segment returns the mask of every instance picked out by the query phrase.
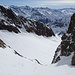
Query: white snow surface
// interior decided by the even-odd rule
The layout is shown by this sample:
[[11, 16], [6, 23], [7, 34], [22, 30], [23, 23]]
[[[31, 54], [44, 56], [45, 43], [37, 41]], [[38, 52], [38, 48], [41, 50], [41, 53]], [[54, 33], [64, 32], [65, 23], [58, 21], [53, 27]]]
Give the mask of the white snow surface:
[[[10, 49], [8, 46], [4, 49], [2, 48], [0, 48], [0, 75], [51, 75], [49, 74], [54, 75], [74, 75], [75, 73], [75, 67], [70, 66], [70, 64], [69, 62], [67, 66], [67, 64], [62, 64], [58, 65], [58, 63], [56, 64], [51, 64], [51, 62], [53, 58], [55, 51], [57, 47], [60, 43], [61, 41], [59, 36], [53, 37], [48, 37], [50, 38], [39, 36], [35, 35], [37, 34], [30, 33], [32, 34], [24, 32], [18, 34], [12, 33], [5, 31], [0, 31], [0, 39], [2, 39], [5, 43], [11, 47]], [[14, 49], [16, 51], [24, 57], [21, 57], [14, 53]], [[38, 64], [35, 60], [36, 59], [43, 65]], [[68, 58], [67, 56], [66, 61]]]

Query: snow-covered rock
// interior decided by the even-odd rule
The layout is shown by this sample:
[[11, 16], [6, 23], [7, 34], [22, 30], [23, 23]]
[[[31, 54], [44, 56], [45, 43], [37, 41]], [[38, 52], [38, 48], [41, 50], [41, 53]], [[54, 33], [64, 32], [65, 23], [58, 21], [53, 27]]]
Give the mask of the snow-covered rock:
[[74, 8], [70, 8], [58, 9], [52, 9], [45, 7], [47, 8], [41, 8], [43, 7], [39, 8], [34, 8], [27, 6], [10, 6], [9, 8], [13, 9], [12, 10], [20, 15], [21, 15], [27, 18], [42, 22], [49, 25], [50, 26], [51, 26], [54, 32], [55, 33], [59, 34], [63, 34], [67, 31], [70, 20], [71, 17], [74, 12], [75, 14], [75, 9]]
[[[57, 47], [60, 43], [61, 40], [59, 36], [58, 35], [50, 37], [45, 37], [36, 35], [33, 33], [30, 34], [30, 33], [25, 32], [25, 28], [24, 25], [28, 25], [27, 26], [28, 31], [32, 30], [30, 28], [29, 30], [28, 27], [33, 26], [34, 28], [38, 26], [39, 26], [39, 24], [42, 24], [40, 23], [35, 21], [35, 23], [33, 20], [29, 20], [21, 16], [19, 16], [13, 19], [19, 18], [17, 22], [21, 22], [17, 24], [16, 21], [12, 21], [12, 19], [10, 16], [10, 20], [6, 14], [5, 15], [7, 16], [2, 15], [2, 12], [1, 15], [3, 16], [0, 16], [1, 20], [2, 18], [3, 20], [0, 25], [0, 27], [2, 23], [3, 24], [8, 27], [8, 26], [13, 26], [17, 28], [21, 33], [17, 34], [13, 32], [9, 32], [2, 27], [4, 29], [0, 30], [0, 75], [39, 75], [37, 74], [42, 75], [61, 75], [59, 74], [64, 75], [75, 75], [75, 67], [73, 67], [69, 65], [70, 66], [66, 65], [63, 65], [57, 66], [57, 64], [50, 64], [52, 60], [54, 53]], [[43, 28], [44, 23], [42, 26], [37, 29], [39, 30], [39, 28], [42, 28]], [[45, 26], [48, 28], [49, 30], [49, 26]], [[68, 59], [70, 58], [66, 58], [66, 60]], [[7, 17], [8, 19], [8, 20], [6, 19]], [[8, 24], [9, 21], [9, 25]], [[34, 22], [35, 24], [33, 24]], [[37, 22], [38, 24], [36, 24]], [[58, 54], [60, 54], [59, 52]], [[64, 60], [64, 57], [63, 58]]]
[[[75, 65], [75, 13], [72, 15], [71, 19], [67, 33], [64, 34], [61, 39], [62, 39], [62, 41], [61, 43], [55, 52], [55, 54], [52, 63], [55, 63], [58, 62], [58, 61], [61, 62], [62, 61], [63, 64], [64, 60], [62, 59], [64, 55], [64, 59], [66, 59], [65, 61], [68, 61], [68, 63], [71, 63], [72, 65]], [[67, 60], [66, 58], [68, 58]], [[60, 60], [60, 61], [59, 60]], [[63, 61], [62, 60], [63, 60]]]
[[12, 31], [16, 33], [20, 33], [22, 29], [24, 32], [24, 30], [28, 32], [32, 32], [37, 34], [38, 35], [47, 36], [48, 37], [53, 35], [54, 36], [55, 35], [51, 28], [52, 27], [49, 27], [44, 24], [40, 22], [28, 19], [24, 18], [23, 16], [17, 15], [9, 8], [6, 8], [2, 6], [0, 6], [0, 30], [7, 30], [11, 32], [12, 32]]

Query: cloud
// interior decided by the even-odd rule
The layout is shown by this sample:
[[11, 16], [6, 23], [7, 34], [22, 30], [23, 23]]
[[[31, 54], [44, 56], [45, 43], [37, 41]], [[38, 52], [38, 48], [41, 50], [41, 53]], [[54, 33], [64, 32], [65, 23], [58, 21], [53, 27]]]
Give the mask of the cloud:
[[37, 0], [39, 1], [35, 1], [36, 5], [41, 6], [53, 6], [51, 5], [56, 6], [60, 6], [65, 5], [69, 5], [72, 6], [70, 5], [75, 6], [75, 0], [39, 0], [41, 1]]
[[14, 5], [23, 6], [27, 5], [33, 7], [44, 7], [57, 8], [66, 8], [70, 7], [68, 8], [72, 7], [75, 8], [75, 0], [0, 0], [0, 4], [9, 5]]

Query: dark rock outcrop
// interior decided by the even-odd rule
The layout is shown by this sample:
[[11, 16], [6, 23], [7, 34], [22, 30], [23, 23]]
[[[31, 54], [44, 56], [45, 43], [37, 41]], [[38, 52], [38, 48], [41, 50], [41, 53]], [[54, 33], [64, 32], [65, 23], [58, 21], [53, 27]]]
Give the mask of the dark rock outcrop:
[[75, 51], [74, 54], [72, 58], [71, 64], [75, 66]]
[[[0, 30], [7, 30], [11, 32], [14, 31], [12, 32], [19, 33], [20, 32], [17, 27], [17, 26], [21, 24], [18, 19], [19, 19], [14, 12], [10, 9], [8, 9], [2, 6], [0, 6], [0, 14], [1, 12], [0, 19]], [[16, 26], [11, 25], [14, 24]]]
[[[71, 60], [72, 60], [71, 63], [73, 65], [75, 65], [75, 14], [73, 14], [71, 18], [71, 19], [67, 33], [64, 34], [61, 39], [62, 39], [62, 42], [61, 43], [55, 52], [55, 53], [52, 63], [55, 63], [59, 61], [60, 60], [62, 59], [60, 57], [64, 56], [68, 57], [69, 56], [73, 53], [73, 56]], [[64, 61], [63, 60], [63, 62], [64, 62]]]
[[10, 25], [5, 25], [1, 20], [0, 23], [0, 30], [8, 30], [9, 32], [13, 32], [12, 31], [16, 33], [19, 33], [20, 32], [17, 27]]
[[43, 23], [39, 22], [34, 21], [36, 22], [31, 22], [31, 26], [25, 26], [27, 32], [33, 32], [37, 34], [38, 35], [40, 35], [48, 37], [53, 35], [54, 37], [55, 35], [51, 28], [46, 27]]
[[6, 48], [5, 44], [6, 45], [0, 38], [0, 47], [5, 48]]
[[[11, 33], [12, 31], [16, 33], [20, 33], [21, 32], [20, 30], [21, 30], [21, 28], [25, 29], [28, 32], [36, 33], [38, 35], [46, 36], [49, 37], [52, 36], [52, 35], [55, 36], [53, 31], [52, 31], [52, 29], [49, 27], [40, 22], [37, 22], [38, 21], [30, 20], [30, 19], [26, 19], [26, 18], [24, 18], [23, 16], [17, 15], [11, 9], [8, 9], [2, 6], [0, 6], [0, 30], [7, 30], [10, 31]], [[24, 27], [24, 28], [23, 27]]]
[[22, 57], [24, 57], [16, 51], [14, 49], [14, 53], [19, 56]]

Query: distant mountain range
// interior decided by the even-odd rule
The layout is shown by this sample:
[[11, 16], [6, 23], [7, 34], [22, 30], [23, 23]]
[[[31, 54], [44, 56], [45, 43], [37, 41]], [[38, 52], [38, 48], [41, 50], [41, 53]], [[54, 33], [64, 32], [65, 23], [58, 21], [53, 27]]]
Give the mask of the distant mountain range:
[[43, 7], [38, 8], [40, 7], [34, 8], [27, 6], [13, 6], [13, 5], [8, 8], [10, 8], [16, 13], [19, 15], [24, 16], [26, 18], [31, 19], [42, 22], [48, 25], [49, 26], [51, 26], [54, 32], [55, 33], [62, 34], [66, 32], [69, 25], [70, 19], [73, 13], [75, 13], [75, 8], [70, 8], [56, 9], [52, 9], [45, 7], [47, 8], [41, 8]]

